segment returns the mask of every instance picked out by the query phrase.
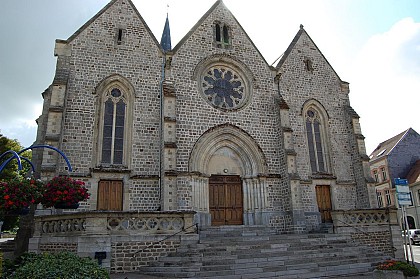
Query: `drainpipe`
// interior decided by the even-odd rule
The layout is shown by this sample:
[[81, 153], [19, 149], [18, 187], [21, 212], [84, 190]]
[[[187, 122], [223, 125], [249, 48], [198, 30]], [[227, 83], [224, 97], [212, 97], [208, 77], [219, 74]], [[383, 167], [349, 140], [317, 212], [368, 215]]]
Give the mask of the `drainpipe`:
[[166, 55], [166, 52], [163, 52], [162, 65], [161, 73], [160, 90], [160, 120], [159, 125], [160, 139], [160, 143], [159, 166], [159, 180], [160, 202], [160, 211], [164, 211], [163, 205], [164, 203], [163, 198], [164, 172], [164, 134], [163, 130], [164, 122], [163, 124], [164, 116], [164, 102], [163, 85], [165, 78]]

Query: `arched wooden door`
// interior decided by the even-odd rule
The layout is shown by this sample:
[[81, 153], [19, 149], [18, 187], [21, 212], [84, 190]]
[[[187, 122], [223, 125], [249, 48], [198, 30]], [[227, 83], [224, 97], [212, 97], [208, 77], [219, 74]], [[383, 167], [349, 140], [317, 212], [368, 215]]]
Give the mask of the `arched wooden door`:
[[242, 182], [239, 176], [234, 176], [212, 175], [209, 180], [209, 207], [212, 221], [211, 222], [212, 226], [231, 225], [243, 225], [243, 203]]

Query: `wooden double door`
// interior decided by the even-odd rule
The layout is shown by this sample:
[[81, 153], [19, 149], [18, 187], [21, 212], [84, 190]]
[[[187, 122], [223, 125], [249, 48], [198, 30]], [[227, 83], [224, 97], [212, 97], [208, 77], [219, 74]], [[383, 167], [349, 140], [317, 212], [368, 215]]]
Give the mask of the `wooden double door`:
[[231, 225], [243, 225], [243, 201], [242, 182], [239, 176], [234, 176], [212, 175], [209, 179], [209, 207], [211, 215], [211, 222], [212, 226]]
[[106, 180], [101, 180], [98, 185], [98, 191], [97, 210], [123, 211], [123, 185], [122, 181]]
[[332, 207], [330, 189], [330, 185], [317, 185], [315, 188], [316, 192], [317, 202], [319, 211], [321, 215], [322, 224], [323, 223], [332, 223], [332, 217], [331, 215]]

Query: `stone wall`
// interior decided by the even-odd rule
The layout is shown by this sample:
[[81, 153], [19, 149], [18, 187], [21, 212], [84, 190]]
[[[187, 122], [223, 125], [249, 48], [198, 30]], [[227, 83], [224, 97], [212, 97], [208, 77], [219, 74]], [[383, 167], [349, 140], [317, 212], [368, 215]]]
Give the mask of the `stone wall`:
[[106, 252], [106, 258], [102, 262], [102, 266], [109, 269], [111, 273], [119, 273], [136, 271], [140, 266], [145, 266], [174, 251], [181, 245], [198, 242], [198, 235], [193, 220], [194, 212], [150, 213], [126, 212], [86, 212], [69, 214], [44, 216], [36, 216], [35, 221], [35, 230], [34, 235], [29, 242], [29, 252], [49, 252], [68, 251], [76, 253], [80, 256], [95, 258], [95, 252]]
[[376, 250], [396, 259], [404, 259], [403, 240], [401, 234], [401, 230], [398, 222], [396, 209], [372, 209], [368, 210], [359, 210], [337, 211], [332, 212], [334, 228], [334, 232], [340, 234], [345, 234], [350, 235], [352, 239], [363, 244], [370, 246]]
[[180, 237], [174, 237], [174, 239], [156, 243], [151, 241], [124, 241], [112, 243], [111, 248], [111, 261], [110, 272], [112, 273], [135, 272], [139, 267], [146, 266], [157, 261], [161, 257], [168, 255], [168, 253], [176, 251], [181, 242]]

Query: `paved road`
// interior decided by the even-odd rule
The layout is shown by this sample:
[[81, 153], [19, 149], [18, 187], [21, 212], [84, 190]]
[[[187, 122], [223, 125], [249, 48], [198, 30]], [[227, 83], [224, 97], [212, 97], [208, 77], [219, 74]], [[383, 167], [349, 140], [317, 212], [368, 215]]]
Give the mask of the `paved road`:
[[9, 240], [13, 240], [15, 238], [0, 238], [0, 242], [4, 242]]

